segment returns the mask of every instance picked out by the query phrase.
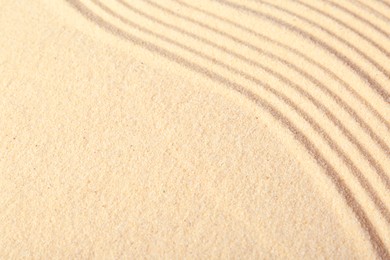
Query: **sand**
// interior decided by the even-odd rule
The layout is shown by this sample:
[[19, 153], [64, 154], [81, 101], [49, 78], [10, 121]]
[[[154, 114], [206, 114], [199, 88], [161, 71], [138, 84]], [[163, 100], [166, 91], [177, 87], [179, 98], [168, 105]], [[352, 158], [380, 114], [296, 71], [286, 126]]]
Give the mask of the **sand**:
[[242, 259], [390, 259], [390, 109], [390, 3], [386, 0], [288, 0], [204, 0], [200, 1], [180, 0], [50, 0], [22, 1], [0, 0], [0, 259], [182, 259]]

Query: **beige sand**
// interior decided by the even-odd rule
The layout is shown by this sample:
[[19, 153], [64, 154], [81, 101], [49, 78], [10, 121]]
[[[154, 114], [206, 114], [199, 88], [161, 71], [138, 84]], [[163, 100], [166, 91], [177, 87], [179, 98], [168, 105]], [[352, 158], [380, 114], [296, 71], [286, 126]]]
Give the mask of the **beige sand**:
[[244, 0], [133, 0], [50, 0], [22, 1], [0, 0], [0, 259], [96, 259], [171, 258], [364, 259], [390, 259], [390, 155], [389, 113], [390, 73], [390, 3], [385, 0]]

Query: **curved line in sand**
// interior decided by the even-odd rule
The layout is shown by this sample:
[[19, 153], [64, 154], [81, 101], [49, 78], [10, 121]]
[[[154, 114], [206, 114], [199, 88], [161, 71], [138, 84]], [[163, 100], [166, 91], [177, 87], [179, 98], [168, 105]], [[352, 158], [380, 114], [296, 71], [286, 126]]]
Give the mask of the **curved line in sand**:
[[[268, 21], [278, 26], [283, 27], [293, 33], [295, 33], [305, 39], [310, 41], [336, 57], [359, 75], [363, 79], [368, 82], [371, 87], [382, 97], [385, 102], [390, 103], [390, 94], [379, 83], [360, 67], [343, 54], [338, 51], [320, 39], [301, 29], [278, 18], [262, 12], [225, 0], [211, 0], [238, 11], [243, 11], [254, 16]], [[356, 52], [375, 67], [379, 71], [390, 80], [390, 73], [365, 54], [352, 45], [326, 29], [321, 26], [314, 23], [301, 16], [295, 14], [288, 11], [284, 10], [288, 14], [296, 17], [314, 26], [327, 33], [333, 38], [337, 39]], [[284, 11], [278, 6], [277, 10]]]
[[[390, 58], [390, 54], [385, 48], [381, 46], [376, 42], [371, 39], [366, 35], [355, 29], [335, 16], [331, 15], [326, 12], [321, 10], [318, 8], [305, 3], [299, 0], [289, 0], [296, 3], [298, 3], [297, 4], [305, 7], [331, 20], [340, 25], [359, 36], [360, 37], [371, 44], [374, 47], [382, 53], [388, 58]], [[325, 0], [320, 0], [323, 2], [328, 4], [337, 9], [341, 9], [344, 13], [348, 13], [351, 14], [354, 18], [359, 20], [362, 21], [367, 24], [372, 28], [377, 31], [388, 39], [390, 38], [388, 34], [373, 24], [357, 15], [349, 11], [349, 10], [331, 2], [329, 2]], [[251, 0], [254, 1], [256, 0]]]
[[[325, 3], [326, 3], [331, 6], [342, 11], [343, 12], [348, 14], [352, 16], [356, 19], [368, 25], [375, 30], [387, 38], [390, 38], [389, 34], [382, 29], [378, 26], [374, 24], [370, 21], [366, 19], [362, 16], [352, 11], [347, 8], [342, 6], [337, 3], [327, 0], [320, 0]], [[291, 1], [296, 1], [306, 5], [308, 5], [300, 0], [293, 0]], [[329, 14], [327, 15], [330, 17], [331, 17]], [[317, 10], [319, 9], [317, 8], [316, 8]]]
[[[333, 72], [319, 63], [298, 50], [294, 49], [289, 46], [268, 37], [260, 33], [254, 31], [244, 26], [235, 23], [231, 21], [196, 7], [180, 1], [181, 0], [171, 0], [181, 5], [205, 14], [218, 20], [236, 27], [257, 37], [265, 41], [276, 45], [293, 53], [319, 68], [329, 75], [346, 89], [350, 93], [367, 107], [371, 113], [373, 113], [386, 128], [390, 131], [390, 125], [378, 111], [373, 108], [373, 106], [349, 85]], [[246, 42], [208, 25], [190, 18], [186, 17], [183, 15], [176, 13], [149, 0], [141, 0], [163, 11], [197, 25], [228, 38], [253, 50], [261, 54], [268, 55], [272, 58], [279, 59], [283, 63], [283, 59], [273, 54], [264, 51], [258, 47]], [[389, 147], [378, 137], [373, 137], [383, 149], [389, 153]], [[375, 136], [376, 134], [371, 130], [371, 135]], [[289, 66], [290, 62], [284, 65]], [[297, 68], [295, 65], [293, 69]], [[304, 74], [308, 75], [310, 74], [306, 73]]]
[[265, 100], [249, 91], [240, 85], [203, 67], [189, 61], [181, 57], [158, 46], [134, 36], [123, 30], [118, 28], [104, 20], [92, 12], [78, 0], [66, 0], [70, 5], [80, 13], [103, 29], [119, 37], [160, 55], [165, 58], [175, 62], [207, 77], [212, 80], [220, 83], [246, 97], [253, 103], [267, 111], [274, 117], [289, 129], [296, 139], [302, 143], [317, 162], [325, 171], [325, 172], [335, 185], [338, 191], [345, 199], [347, 204], [354, 212], [363, 229], [367, 232], [374, 249], [377, 253], [379, 257], [388, 258], [390, 255], [379, 236], [375, 230], [372, 224], [362, 209], [360, 204], [353, 198], [352, 193], [342, 180], [337, 174], [333, 167], [322, 157], [320, 152], [315, 148], [308, 138], [301, 133], [296, 126], [289, 121], [286, 117]]
[[[342, 123], [341, 121], [334, 116], [330, 110], [325, 107], [322, 103], [304, 89], [279, 73], [274, 71], [268, 67], [266, 67], [255, 61], [229, 50], [206, 39], [188, 32], [180, 28], [157, 19], [131, 6], [122, 0], [116, 0], [125, 7], [140, 15], [174, 30], [210, 45], [245, 62], [261, 69], [271, 74], [280, 80], [284, 82], [290, 87], [294, 89], [313, 103], [319, 110], [323, 111], [327, 118], [335, 124], [348, 139], [363, 155], [374, 169], [385, 184], [390, 191], [390, 181], [384, 170], [374, 158]], [[339, 97], [316, 79], [287, 61], [261, 49], [257, 48], [260, 53], [268, 56], [281, 62], [287, 66], [297, 71], [302, 75], [307, 78], [323, 91], [327, 93], [331, 97], [344, 109], [361, 125], [363, 130], [382, 148], [386, 155], [389, 153], [389, 147], [377, 136], [366, 122], [364, 122], [348, 104], [343, 102]], [[153, 4], [162, 8], [160, 5]], [[390, 217], [388, 219], [390, 223]], [[241, 42], [238, 38], [237, 40]]]
[[348, 0], [348, 1], [356, 6], [360, 7], [360, 8], [364, 9], [375, 16], [376, 17], [386, 22], [390, 22], [390, 19], [378, 11], [367, 5], [361, 1], [359, 0]]
[[[249, 0], [251, 1], [265, 5], [279, 11], [284, 12], [297, 18], [313, 26], [326, 33], [331, 37], [336, 39], [345, 44], [351, 49], [358, 53], [376, 67], [380, 71], [390, 80], [390, 72], [382, 66], [378, 64], [363, 52], [351, 43], [327, 29], [327, 28], [301, 15], [295, 13], [277, 5], [267, 2], [263, 0]], [[349, 30], [360, 36], [361, 38], [365, 40], [371, 44], [388, 57], [390, 57], [390, 53], [385, 49], [364, 35], [338, 19], [322, 11], [317, 8], [311, 6], [298, 0], [291, 0], [302, 5], [322, 15], [327, 17], [335, 22], [340, 24]], [[255, 12], [257, 12], [255, 9], [248, 8]]]

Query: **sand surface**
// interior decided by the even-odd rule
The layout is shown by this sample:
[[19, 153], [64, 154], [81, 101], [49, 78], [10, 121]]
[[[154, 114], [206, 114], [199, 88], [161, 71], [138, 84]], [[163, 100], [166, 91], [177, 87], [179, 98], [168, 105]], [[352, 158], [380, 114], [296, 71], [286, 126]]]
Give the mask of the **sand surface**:
[[0, 0], [0, 259], [183, 259], [390, 259], [390, 2], [386, 0], [200, 0], [48, 0], [22, 1]]

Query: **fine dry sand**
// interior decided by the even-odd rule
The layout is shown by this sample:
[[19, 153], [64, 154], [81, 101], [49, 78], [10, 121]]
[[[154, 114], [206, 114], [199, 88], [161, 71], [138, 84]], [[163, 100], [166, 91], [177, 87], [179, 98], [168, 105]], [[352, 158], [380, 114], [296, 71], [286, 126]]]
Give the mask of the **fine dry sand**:
[[163, 0], [46, 0], [24, 1], [0, 0], [0, 259], [215, 259], [390, 259], [390, 2], [386, 0]]

